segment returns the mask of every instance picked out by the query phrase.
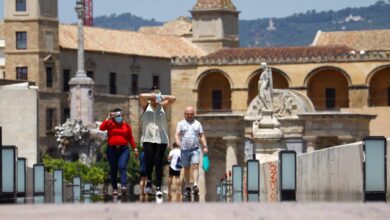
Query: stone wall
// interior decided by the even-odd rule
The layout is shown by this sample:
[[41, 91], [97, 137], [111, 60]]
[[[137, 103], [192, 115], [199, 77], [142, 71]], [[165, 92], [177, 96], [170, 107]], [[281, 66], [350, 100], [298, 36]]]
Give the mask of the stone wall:
[[[356, 143], [338, 146], [309, 153], [303, 154], [297, 156], [297, 189], [296, 193], [298, 202], [328, 201], [338, 202], [355, 201], [363, 201], [363, 149], [362, 142], [356, 142]], [[275, 201], [279, 201], [279, 169], [277, 160], [260, 164], [260, 200], [270, 202]], [[387, 155], [387, 180], [390, 177], [390, 157]], [[390, 199], [390, 182], [387, 181], [387, 198]], [[390, 140], [387, 140], [387, 149], [389, 149]], [[389, 150], [386, 152], [389, 156]]]
[[[118, 95], [136, 95], [140, 92], [150, 91], [150, 89], [153, 85], [153, 76], [158, 76], [161, 91], [165, 94], [171, 93], [170, 60], [157, 58], [122, 55], [102, 53], [85, 51], [85, 70], [93, 72], [93, 79], [95, 82], [95, 92], [98, 94], [109, 94], [109, 77], [110, 73], [116, 73], [116, 86]], [[60, 58], [61, 66], [61, 76], [64, 69], [69, 69], [72, 77], [74, 76], [77, 70], [77, 65], [75, 57], [77, 57], [77, 50], [61, 50]], [[132, 94], [132, 76], [133, 74], [138, 76], [138, 89], [137, 94]]]
[[28, 166], [31, 166], [37, 162], [38, 150], [38, 90], [30, 88], [26, 86], [0, 86], [0, 125], [2, 128], [3, 136], [3, 145], [15, 145], [18, 149], [18, 156], [27, 158]]
[[342, 109], [341, 111], [345, 112], [349, 112], [365, 114], [370, 114], [378, 116], [370, 122], [369, 127], [370, 135], [377, 136], [381, 136], [390, 137], [390, 116], [389, 118], [390, 111], [390, 107], [372, 107], [368, 108], [352, 108]]

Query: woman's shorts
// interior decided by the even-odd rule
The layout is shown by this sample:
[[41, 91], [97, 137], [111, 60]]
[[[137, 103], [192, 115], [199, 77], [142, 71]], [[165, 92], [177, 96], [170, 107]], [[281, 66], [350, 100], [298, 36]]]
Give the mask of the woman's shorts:
[[180, 176], [180, 170], [178, 171], [173, 170], [170, 166], [169, 169], [169, 176]]

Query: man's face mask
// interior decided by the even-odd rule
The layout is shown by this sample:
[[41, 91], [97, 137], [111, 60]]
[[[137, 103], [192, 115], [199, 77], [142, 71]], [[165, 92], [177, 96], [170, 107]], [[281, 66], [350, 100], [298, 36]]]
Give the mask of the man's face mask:
[[123, 121], [123, 117], [122, 116], [118, 116], [114, 118], [115, 122], [120, 123], [124, 122]]

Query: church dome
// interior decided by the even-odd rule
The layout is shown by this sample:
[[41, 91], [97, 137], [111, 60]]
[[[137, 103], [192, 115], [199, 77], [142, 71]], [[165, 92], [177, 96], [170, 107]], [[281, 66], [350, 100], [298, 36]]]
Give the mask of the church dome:
[[232, 2], [231, 0], [198, 0], [194, 7], [193, 6], [193, 10], [198, 10], [219, 9], [232, 10], [236, 10], [236, 8]]

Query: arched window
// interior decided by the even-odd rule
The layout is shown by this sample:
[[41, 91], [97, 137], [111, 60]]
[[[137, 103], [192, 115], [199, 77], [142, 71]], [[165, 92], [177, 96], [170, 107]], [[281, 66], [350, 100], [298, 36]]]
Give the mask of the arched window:
[[214, 72], [210, 72], [201, 79], [198, 86], [198, 97], [197, 108], [198, 112], [208, 112], [217, 111], [222, 112], [231, 111], [231, 88], [230, 84], [228, 80], [222, 73]]
[[307, 86], [308, 92], [308, 96], [311, 100], [316, 110], [335, 109], [345, 108], [349, 107], [349, 98], [348, 81], [345, 75], [341, 71], [334, 69], [329, 68], [317, 71], [310, 77]]
[[388, 68], [382, 69], [380, 70], [373, 75], [369, 83], [369, 100], [370, 106], [390, 106], [390, 67], [386, 67]]

